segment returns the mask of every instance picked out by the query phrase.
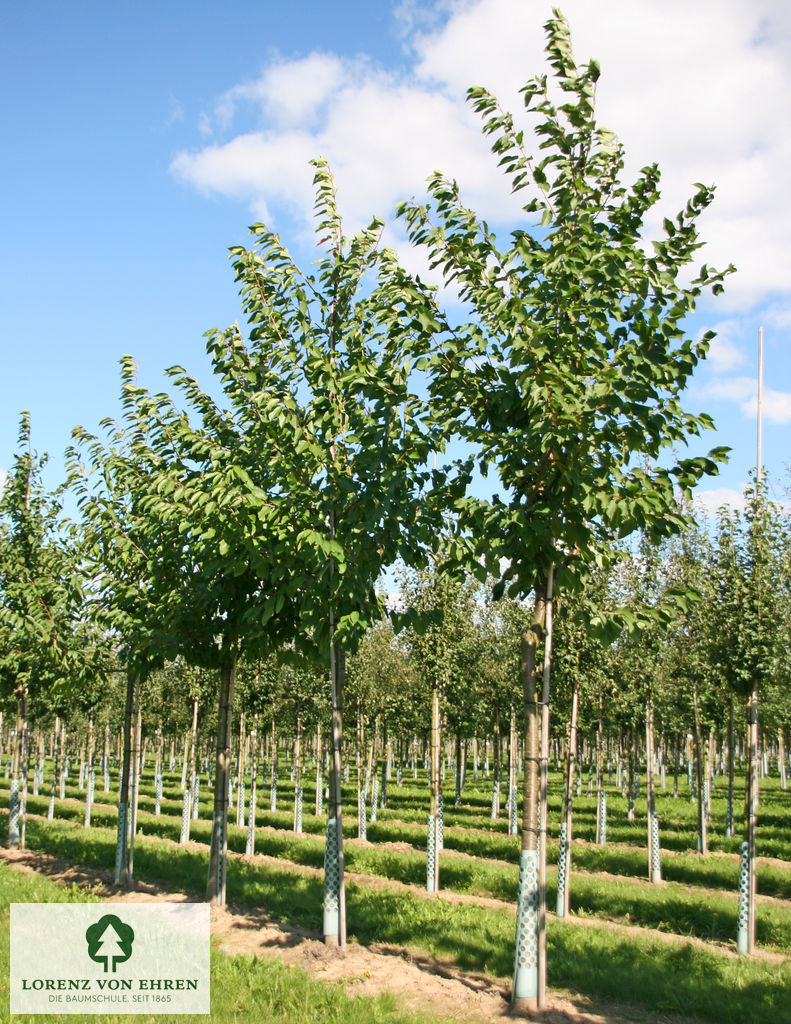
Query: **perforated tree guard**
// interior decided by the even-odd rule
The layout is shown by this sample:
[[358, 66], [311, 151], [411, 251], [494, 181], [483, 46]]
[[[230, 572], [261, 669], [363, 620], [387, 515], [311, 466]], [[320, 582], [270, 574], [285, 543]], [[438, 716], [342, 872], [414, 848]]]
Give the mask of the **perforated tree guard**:
[[539, 857], [538, 851], [522, 850], [520, 856], [520, 867], [518, 893], [513, 995], [515, 999], [536, 999], [538, 994], [538, 879]]
[[255, 840], [255, 825], [256, 803], [256, 780], [254, 777], [251, 782], [248, 823], [245, 852], [248, 856], [254, 854]]
[[567, 824], [565, 820], [560, 823], [558, 862], [556, 915], [559, 917], [565, 917], [565, 897], [567, 878], [566, 868], [567, 864], [567, 852], [568, 848], [567, 835]]
[[246, 801], [245, 784], [244, 778], [242, 778], [240, 782], [238, 795], [237, 808], [237, 825], [240, 827], [244, 827], [245, 823], [245, 818], [244, 814]]
[[602, 788], [600, 792], [599, 804], [600, 812], [599, 845], [606, 845], [607, 837], [607, 798], [606, 791]]
[[298, 786], [296, 794], [295, 819], [295, 832], [301, 834], [303, 830], [302, 824], [303, 812], [303, 786]]
[[361, 798], [359, 803], [358, 820], [358, 837], [362, 839], [367, 839], [367, 806], [363, 795], [361, 793]]
[[514, 836], [518, 834], [518, 805], [517, 786], [513, 785], [511, 791], [510, 814], [510, 834]]
[[184, 844], [188, 841], [190, 829], [190, 789], [187, 785], [184, 792], [183, 799], [181, 823], [179, 843]]
[[115, 881], [118, 883], [126, 866], [126, 839], [127, 817], [127, 803], [123, 802], [119, 802], [118, 813], [115, 866]]
[[325, 938], [332, 936], [339, 940], [340, 877], [340, 868], [338, 856], [339, 849], [336, 817], [327, 819], [324, 868], [323, 933]]
[[657, 883], [661, 881], [661, 851], [658, 812], [654, 809], [651, 813], [651, 840], [652, 862], [652, 882]]
[[14, 847], [18, 846], [20, 842], [19, 820], [20, 814], [19, 787], [19, 783], [18, 779], [13, 779], [10, 784], [9, 801], [8, 845]]
[[437, 851], [436, 850], [436, 841], [435, 816], [430, 814], [427, 816], [427, 825], [428, 829], [427, 838], [427, 867], [426, 886], [427, 892], [431, 893], [435, 892], [435, 872]]
[[747, 955], [749, 951], [749, 926], [751, 893], [750, 888], [750, 874], [749, 845], [746, 841], [741, 844], [740, 851], [740, 865], [738, 883], [739, 894], [738, 899], [737, 926], [737, 952], [742, 955]]

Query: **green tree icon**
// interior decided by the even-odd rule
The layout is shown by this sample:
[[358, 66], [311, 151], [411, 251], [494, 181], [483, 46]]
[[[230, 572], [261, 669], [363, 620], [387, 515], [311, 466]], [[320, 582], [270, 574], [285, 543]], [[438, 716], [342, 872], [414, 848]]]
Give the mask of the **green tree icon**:
[[88, 927], [85, 934], [90, 958], [97, 963], [104, 963], [104, 972], [115, 971], [118, 963], [123, 963], [131, 957], [135, 931], [113, 914], [106, 914], [94, 924]]

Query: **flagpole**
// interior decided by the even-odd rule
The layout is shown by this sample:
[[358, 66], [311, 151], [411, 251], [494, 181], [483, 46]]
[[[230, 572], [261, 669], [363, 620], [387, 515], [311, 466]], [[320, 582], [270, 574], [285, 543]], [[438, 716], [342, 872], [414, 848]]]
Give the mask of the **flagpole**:
[[762, 409], [763, 387], [763, 326], [759, 327], [759, 354], [758, 377], [757, 404], [757, 468], [756, 479], [758, 485], [762, 477]]

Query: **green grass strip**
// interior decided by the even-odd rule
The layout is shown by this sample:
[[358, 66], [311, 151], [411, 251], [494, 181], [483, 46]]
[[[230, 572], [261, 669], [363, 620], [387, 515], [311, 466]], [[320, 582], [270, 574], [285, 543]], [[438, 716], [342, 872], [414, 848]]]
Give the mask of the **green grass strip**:
[[[791, 1024], [791, 962], [776, 964], [727, 956], [683, 942], [670, 943], [648, 937], [622, 935], [616, 930], [550, 922], [548, 929], [548, 984], [595, 997], [622, 998], [627, 991], [632, 999], [655, 1010], [675, 1011], [715, 1021], [736, 1020], [750, 1024]], [[511, 974], [515, 923], [514, 912], [422, 898], [412, 894], [349, 884], [347, 908], [349, 934], [361, 941], [390, 943], [421, 950], [470, 970], [480, 970], [505, 979]], [[321, 923], [322, 878], [234, 859], [228, 868], [228, 902], [263, 907], [272, 917], [318, 931]], [[139, 878], [196, 893], [203, 892], [206, 876], [206, 854], [140, 839], [135, 844], [135, 868]], [[115, 835], [105, 830], [92, 830], [90, 836], [74, 824], [29, 822], [29, 845], [63, 856], [70, 861], [112, 868]]]

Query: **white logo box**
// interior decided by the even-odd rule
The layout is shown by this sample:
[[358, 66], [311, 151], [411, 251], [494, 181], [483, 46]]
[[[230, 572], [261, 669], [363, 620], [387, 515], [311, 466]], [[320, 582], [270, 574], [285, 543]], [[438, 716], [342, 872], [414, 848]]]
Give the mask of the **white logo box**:
[[99, 903], [11, 903], [10, 1013], [96, 1014], [105, 1013], [179, 1013], [208, 1014], [210, 1010], [210, 921], [208, 905], [184, 903], [139, 904], [105, 902]]

